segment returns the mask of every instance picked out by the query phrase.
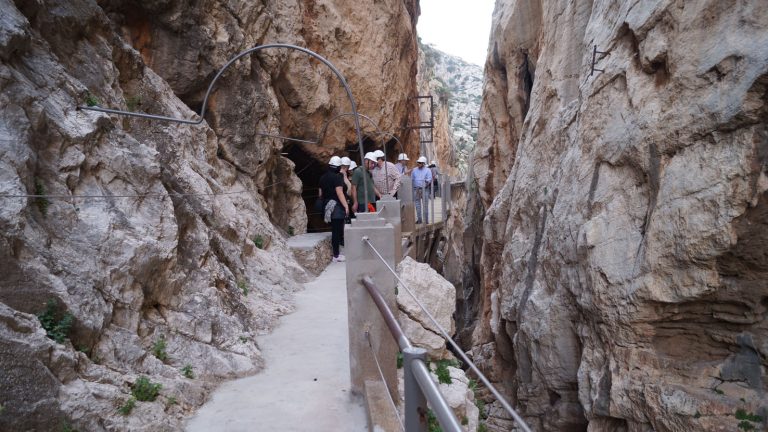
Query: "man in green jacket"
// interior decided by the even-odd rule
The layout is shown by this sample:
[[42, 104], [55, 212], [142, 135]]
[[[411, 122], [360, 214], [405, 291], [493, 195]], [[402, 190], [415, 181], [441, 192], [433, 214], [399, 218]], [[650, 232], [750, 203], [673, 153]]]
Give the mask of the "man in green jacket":
[[[377, 197], [382, 196], [374, 186], [373, 178], [370, 171], [376, 166], [377, 162], [372, 152], [370, 152], [364, 156], [364, 166], [355, 170], [351, 179], [351, 194], [353, 201], [352, 210], [356, 213], [368, 212], [368, 204], [374, 204]], [[364, 176], [368, 176], [365, 181], [367, 181], [368, 199], [367, 204], [365, 199]]]

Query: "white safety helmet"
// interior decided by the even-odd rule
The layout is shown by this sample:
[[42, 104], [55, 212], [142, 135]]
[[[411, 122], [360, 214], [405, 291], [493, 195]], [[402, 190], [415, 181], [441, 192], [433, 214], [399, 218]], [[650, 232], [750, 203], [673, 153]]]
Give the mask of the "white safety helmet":
[[430, 165], [436, 165], [436, 161], [432, 160], [434, 161], [431, 161]]
[[373, 152], [369, 152], [365, 154], [364, 159], [369, 160], [374, 162], [378, 161], [376, 159], [375, 153]]
[[332, 156], [328, 164], [331, 166], [336, 167], [338, 167], [342, 165], [342, 160], [340, 157], [336, 156]]
[[357, 168], [357, 165], [355, 161], [350, 161], [350, 163], [349, 170], [352, 171]]
[[350, 158], [346, 157], [342, 157], [341, 160], [341, 165], [344, 166], [350, 166], [351, 162], [352, 162]]
[[426, 164], [427, 160], [428, 159], [424, 156], [422, 156], [417, 159], [417, 163], [422, 163]]
[[400, 153], [398, 157], [398, 161], [409, 161], [409, 159], [405, 153]]
[[385, 155], [383, 151], [379, 150], [375, 150], [373, 153], [375, 158], [385, 158]]

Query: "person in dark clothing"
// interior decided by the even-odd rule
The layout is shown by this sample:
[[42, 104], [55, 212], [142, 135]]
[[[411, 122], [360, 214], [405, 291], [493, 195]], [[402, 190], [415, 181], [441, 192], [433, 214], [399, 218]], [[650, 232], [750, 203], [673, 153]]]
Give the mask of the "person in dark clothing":
[[321, 176], [319, 183], [320, 188], [319, 191], [320, 197], [323, 198], [323, 207], [324, 219], [326, 223], [330, 223], [332, 230], [332, 236], [333, 262], [341, 262], [345, 261], [345, 257], [339, 253], [340, 246], [342, 239], [345, 219], [349, 216], [349, 207], [346, 198], [346, 185], [340, 172], [341, 160], [338, 156], [333, 156], [329, 162], [329, 168], [327, 172]]

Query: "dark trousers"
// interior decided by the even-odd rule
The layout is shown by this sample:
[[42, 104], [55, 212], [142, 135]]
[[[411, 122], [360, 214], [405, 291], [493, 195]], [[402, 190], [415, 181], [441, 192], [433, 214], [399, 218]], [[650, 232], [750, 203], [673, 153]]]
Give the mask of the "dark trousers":
[[344, 219], [331, 219], [332, 235], [332, 248], [334, 257], [338, 257], [340, 245], [343, 240], [343, 233], [344, 229], [345, 221]]

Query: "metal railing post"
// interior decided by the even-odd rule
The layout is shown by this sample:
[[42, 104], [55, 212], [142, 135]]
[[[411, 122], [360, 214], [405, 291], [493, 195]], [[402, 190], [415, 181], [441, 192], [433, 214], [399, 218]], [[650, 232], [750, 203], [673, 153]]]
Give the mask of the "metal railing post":
[[413, 373], [413, 360], [417, 360], [425, 361], [427, 357], [425, 349], [416, 347], [402, 349], [403, 357], [404, 379], [405, 407], [405, 432], [427, 432], [428, 428], [427, 415], [427, 400], [420, 388], [417, 380]]

